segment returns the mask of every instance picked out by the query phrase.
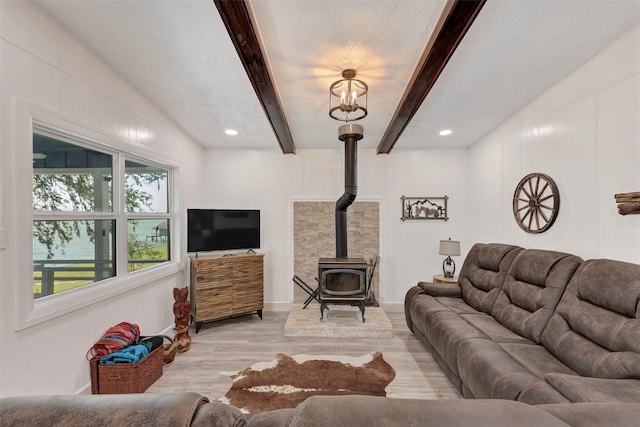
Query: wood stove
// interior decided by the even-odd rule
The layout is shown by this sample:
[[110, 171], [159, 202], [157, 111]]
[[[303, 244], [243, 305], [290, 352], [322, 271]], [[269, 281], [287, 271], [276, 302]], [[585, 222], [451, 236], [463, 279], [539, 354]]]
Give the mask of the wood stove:
[[358, 305], [361, 311], [363, 323], [366, 297], [366, 280], [367, 262], [362, 258], [320, 258], [318, 264], [318, 272], [320, 291], [320, 297], [321, 319], [323, 319], [324, 310], [328, 304], [343, 304]]
[[357, 151], [356, 142], [364, 137], [362, 126], [351, 123], [339, 127], [339, 139], [345, 143], [345, 192], [337, 201], [335, 211], [336, 243], [336, 258], [320, 258], [318, 265], [318, 274], [320, 291], [319, 296], [322, 321], [324, 310], [328, 304], [342, 304], [359, 305], [364, 323], [364, 316], [366, 296], [366, 282], [367, 262], [361, 258], [348, 258], [347, 253], [347, 209], [354, 201], [357, 193], [356, 164]]

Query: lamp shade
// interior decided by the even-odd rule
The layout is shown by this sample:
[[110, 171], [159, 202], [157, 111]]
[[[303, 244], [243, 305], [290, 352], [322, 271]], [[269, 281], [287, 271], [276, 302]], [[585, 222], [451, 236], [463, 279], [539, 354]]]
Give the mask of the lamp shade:
[[460, 256], [460, 241], [445, 240], [441, 240], [439, 247], [439, 255], [456, 256]]

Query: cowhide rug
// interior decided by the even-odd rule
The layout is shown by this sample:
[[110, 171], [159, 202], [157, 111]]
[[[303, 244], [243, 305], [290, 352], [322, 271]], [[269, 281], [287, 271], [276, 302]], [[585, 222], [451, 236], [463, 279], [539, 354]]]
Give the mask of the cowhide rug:
[[292, 357], [278, 353], [275, 360], [256, 364], [239, 372], [223, 372], [219, 374], [230, 376], [233, 381], [231, 389], [219, 401], [230, 404], [246, 413], [255, 413], [284, 408], [293, 408], [312, 395], [363, 395], [386, 396], [385, 387], [395, 378], [395, 370], [383, 358], [382, 352], [375, 352], [358, 357], [342, 356], [322, 356], [296, 355]]

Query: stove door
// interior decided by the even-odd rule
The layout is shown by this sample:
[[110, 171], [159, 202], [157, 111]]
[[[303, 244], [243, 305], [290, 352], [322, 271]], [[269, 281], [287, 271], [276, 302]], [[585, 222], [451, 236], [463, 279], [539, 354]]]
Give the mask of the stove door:
[[361, 270], [349, 269], [328, 269], [321, 272], [321, 289], [323, 293], [331, 295], [344, 296], [362, 294], [365, 292], [365, 272]]

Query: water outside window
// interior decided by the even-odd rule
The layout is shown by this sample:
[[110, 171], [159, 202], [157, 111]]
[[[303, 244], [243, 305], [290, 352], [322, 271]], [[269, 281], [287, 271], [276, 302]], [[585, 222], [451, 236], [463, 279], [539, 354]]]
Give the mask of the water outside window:
[[128, 220], [128, 272], [135, 271], [165, 262], [169, 260], [169, 220], [162, 221], [145, 219], [143, 220]]
[[33, 256], [34, 274], [33, 289], [34, 297], [38, 298], [93, 283], [115, 276], [115, 269], [112, 261], [113, 257], [115, 237], [114, 229], [116, 221], [110, 220], [84, 220], [80, 221], [33, 221], [34, 243]]
[[[166, 262], [170, 259], [170, 216], [168, 198], [169, 170], [136, 161], [124, 160], [124, 171], [119, 167], [122, 154], [104, 152], [89, 142], [36, 129], [33, 135], [33, 168], [32, 181], [33, 227], [33, 294], [36, 299], [94, 283], [116, 276], [119, 269], [116, 262], [127, 262], [127, 271], [132, 272]], [[115, 257], [118, 239], [125, 239], [124, 235], [117, 236], [118, 221], [126, 221], [127, 257]], [[123, 177], [120, 188], [114, 188], [114, 175]], [[125, 196], [114, 206], [114, 191]]]

